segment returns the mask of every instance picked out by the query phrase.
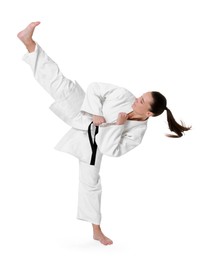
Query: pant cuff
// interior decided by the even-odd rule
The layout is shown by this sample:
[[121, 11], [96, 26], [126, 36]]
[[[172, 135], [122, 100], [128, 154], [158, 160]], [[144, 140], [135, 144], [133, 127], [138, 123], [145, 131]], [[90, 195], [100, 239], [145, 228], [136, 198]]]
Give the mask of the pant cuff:
[[79, 220], [88, 222], [96, 225], [100, 225], [101, 221], [101, 218], [95, 219], [85, 218], [77, 216], [76, 218]]

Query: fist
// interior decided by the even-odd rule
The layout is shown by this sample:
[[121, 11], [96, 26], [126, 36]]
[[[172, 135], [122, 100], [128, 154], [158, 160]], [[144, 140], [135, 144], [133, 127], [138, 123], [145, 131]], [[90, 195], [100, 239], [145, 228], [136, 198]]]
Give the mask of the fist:
[[100, 116], [94, 115], [92, 118], [93, 123], [95, 126], [99, 126], [101, 124], [106, 122], [105, 118], [102, 116]]
[[118, 117], [116, 123], [117, 125], [121, 125], [125, 123], [127, 121], [128, 117], [127, 113], [124, 113], [122, 112], [118, 114]]

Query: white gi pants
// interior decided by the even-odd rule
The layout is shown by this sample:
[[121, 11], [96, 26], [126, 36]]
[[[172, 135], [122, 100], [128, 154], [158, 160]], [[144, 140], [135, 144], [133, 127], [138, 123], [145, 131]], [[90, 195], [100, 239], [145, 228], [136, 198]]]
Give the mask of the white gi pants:
[[77, 217], [78, 219], [83, 220], [90, 222], [94, 224], [100, 224], [101, 220], [101, 196], [102, 190], [100, 177], [99, 173], [100, 169], [100, 165], [90, 165], [86, 163], [79, 161], [79, 180], [78, 201], [78, 208]]
[[[42, 49], [37, 43], [36, 45], [35, 51], [31, 53], [27, 53], [23, 58], [26, 63], [29, 64], [33, 72], [35, 78], [42, 87], [57, 101], [61, 101], [66, 103], [66, 111], [70, 111], [70, 121], [76, 117], [80, 110], [85, 94], [81, 87], [70, 80], [64, 77], [60, 71], [57, 65]], [[96, 165], [91, 165], [87, 163], [83, 162], [79, 160], [79, 179], [78, 202], [77, 218], [81, 220], [87, 221], [96, 224], [100, 224], [101, 218], [101, 213], [100, 209], [101, 205], [101, 192], [102, 192], [100, 176], [99, 174], [102, 155], [99, 151], [97, 151], [99, 160], [96, 160]], [[81, 117], [82, 122], [85, 119]]]

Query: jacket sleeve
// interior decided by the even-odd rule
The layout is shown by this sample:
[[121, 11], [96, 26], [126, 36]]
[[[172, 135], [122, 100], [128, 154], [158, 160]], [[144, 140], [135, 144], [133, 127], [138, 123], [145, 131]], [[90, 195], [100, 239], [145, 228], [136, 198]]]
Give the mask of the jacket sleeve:
[[114, 85], [103, 83], [92, 82], [87, 88], [86, 94], [81, 109], [82, 112], [86, 112], [90, 114], [95, 115], [103, 116], [103, 110], [102, 112], [103, 104], [108, 96], [109, 98], [110, 96], [116, 89], [121, 88]]
[[138, 126], [133, 130], [128, 132], [123, 130], [125, 125], [110, 125], [108, 126], [102, 126], [99, 128], [99, 132], [96, 136], [96, 141], [99, 149], [101, 153], [102, 153], [109, 156], [118, 157], [128, 152], [140, 144], [142, 140], [146, 130], [146, 126]]

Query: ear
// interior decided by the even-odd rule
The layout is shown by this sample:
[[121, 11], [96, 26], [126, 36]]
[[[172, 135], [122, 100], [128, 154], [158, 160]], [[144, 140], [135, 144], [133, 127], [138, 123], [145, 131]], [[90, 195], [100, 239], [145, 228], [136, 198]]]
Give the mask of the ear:
[[148, 117], [154, 116], [153, 115], [153, 113], [149, 111], [146, 113], [147, 118]]

